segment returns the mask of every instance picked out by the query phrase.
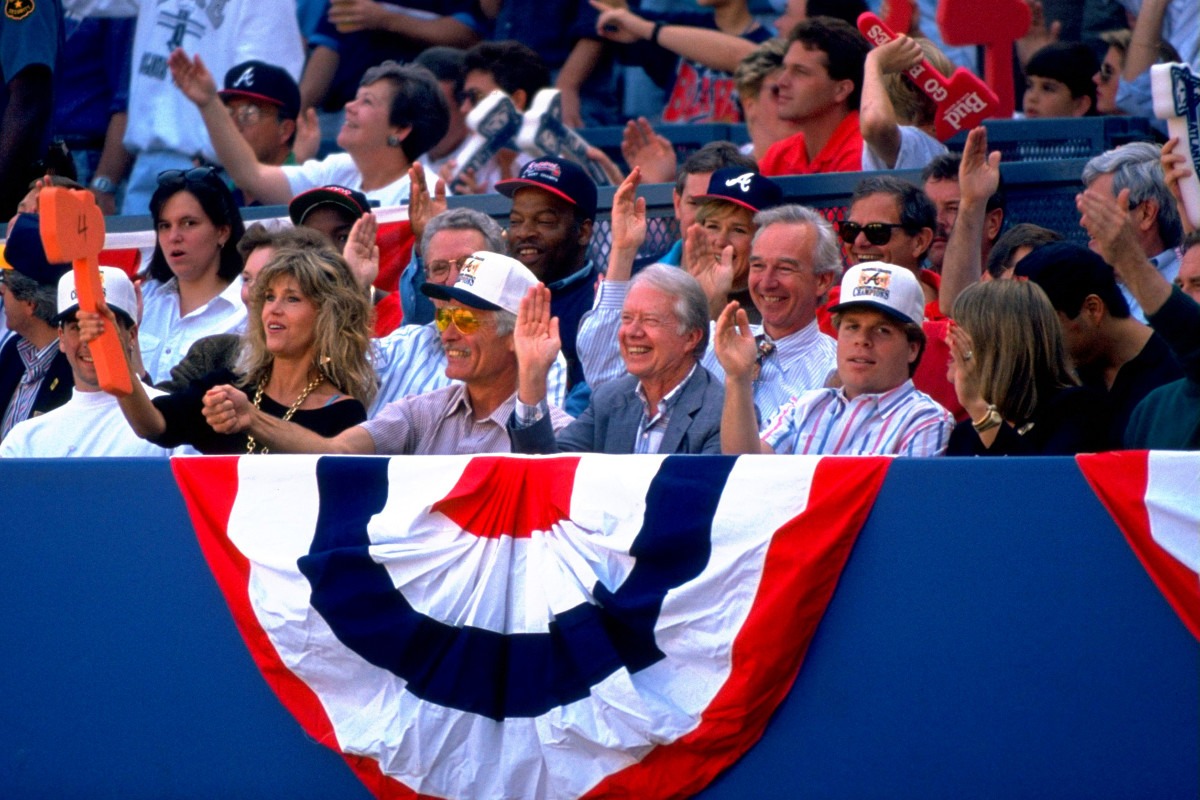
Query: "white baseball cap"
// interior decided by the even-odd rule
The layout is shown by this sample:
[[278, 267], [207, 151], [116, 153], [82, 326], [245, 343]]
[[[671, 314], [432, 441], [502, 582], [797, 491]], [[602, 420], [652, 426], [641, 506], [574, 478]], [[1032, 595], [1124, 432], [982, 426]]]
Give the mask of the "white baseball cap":
[[[106, 305], [116, 313], [124, 314], [131, 323], [136, 320], [137, 301], [134, 287], [126, 273], [117, 267], [101, 266], [99, 269]], [[53, 321], [58, 323], [78, 310], [79, 304], [75, 283], [74, 270], [66, 272], [58, 281], [57, 304], [58, 313]]]
[[486, 310], [504, 310], [516, 314], [521, 300], [539, 282], [535, 275], [517, 260], [505, 255], [487, 251], [477, 251], [466, 259], [460, 269], [454, 286], [426, 283], [421, 286], [421, 291], [428, 297], [444, 300], [456, 300], [470, 307]]
[[912, 271], [906, 268], [882, 262], [866, 262], [848, 269], [842, 278], [839, 303], [829, 309], [832, 314], [858, 307], [868, 307], [877, 309], [904, 322], [920, 324], [924, 317], [925, 298], [920, 283]]

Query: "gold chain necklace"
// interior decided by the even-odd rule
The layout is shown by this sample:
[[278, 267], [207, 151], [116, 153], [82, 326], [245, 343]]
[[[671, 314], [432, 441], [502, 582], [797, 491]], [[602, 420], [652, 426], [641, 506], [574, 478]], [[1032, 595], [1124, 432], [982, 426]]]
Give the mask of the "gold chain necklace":
[[[308, 383], [281, 419], [285, 422], [289, 421], [305, 400], [325, 379], [323, 375], [319, 374]], [[254, 409], [259, 409], [267, 381], [265, 378], [259, 382], [253, 401]], [[247, 454], [255, 453], [256, 442], [253, 436], [247, 434]], [[264, 446], [258, 453], [262, 454], [268, 454], [268, 448]]]

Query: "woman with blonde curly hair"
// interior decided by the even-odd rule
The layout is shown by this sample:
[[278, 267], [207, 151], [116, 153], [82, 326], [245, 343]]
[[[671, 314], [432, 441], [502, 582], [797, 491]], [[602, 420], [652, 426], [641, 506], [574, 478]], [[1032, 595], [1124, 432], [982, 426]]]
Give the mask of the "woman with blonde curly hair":
[[946, 455], [1068, 455], [1109, 449], [1110, 414], [1104, 394], [1079, 386], [1069, 367], [1058, 316], [1043, 290], [1030, 280], [1003, 280], [975, 284], [958, 296], [947, 340], [952, 355], [948, 376], [969, 418], [958, 424], [952, 432]]
[[[150, 399], [135, 377], [133, 394], [120, 398], [121, 408], [136, 434], [156, 443], [190, 444], [202, 453], [242, 453], [267, 452], [246, 434], [218, 434], [206, 423], [202, 411], [204, 394], [230, 384], [242, 388], [263, 412], [299, 424], [324, 436], [332, 436], [365, 420], [365, 409], [376, 391], [376, 379], [368, 360], [371, 311], [366, 294], [360, 289], [344, 259], [328, 247], [282, 246], [258, 274], [250, 296], [249, 325], [236, 368], [219, 369], [191, 382], [183, 390]], [[79, 313], [81, 338], [87, 343], [100, 335], [106, 323], [115, 321], [111, 311], [104, 307], [99, 314]]]

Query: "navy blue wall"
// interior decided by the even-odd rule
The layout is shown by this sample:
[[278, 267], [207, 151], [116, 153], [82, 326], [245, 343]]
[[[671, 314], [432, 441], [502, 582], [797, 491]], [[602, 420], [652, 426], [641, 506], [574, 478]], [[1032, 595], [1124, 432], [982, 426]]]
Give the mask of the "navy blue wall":
[[[708, 800], [765, 797], [1197, 797], [1200, 787], [1200, 649], [1159, 593], [1069, 459], [947, 461], [894, 462], [796, 684], [759, 744], [701, 796]], [[0, 462], [0, 634], [4, 655], [0, 660], [0, 796], [7, 798], [369, 797], [338, 756], [308, 739], [270, 692], [242, 643], [195, 541], [184, 507], [165, 461]]]

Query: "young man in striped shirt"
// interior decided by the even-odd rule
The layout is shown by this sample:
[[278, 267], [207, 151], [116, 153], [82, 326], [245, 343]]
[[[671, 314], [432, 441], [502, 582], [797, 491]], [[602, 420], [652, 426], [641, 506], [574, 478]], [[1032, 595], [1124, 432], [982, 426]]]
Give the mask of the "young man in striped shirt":
[[944, 452], [954, 421], [948, 410], [914, 387], [911, 379], [924, 349], [925, 337], [921, 327], [924, 299], [919, 282], [909, 269], [879, 262], [858, 265], [848, 270], [841, 284], [841, 303], [832, 309], [837, 330], [837, 373], [841, 387], [811, 390], [790, 401], [759, 433], [754, 411], [752, 386], [757, 350], [745, 313], [733, 303], [726, 307], [717, 323], [715, 349], [726, 374], [726, 391], [721, 430], [722, 453], [729, 454], [754, 453], [933, 456]]

